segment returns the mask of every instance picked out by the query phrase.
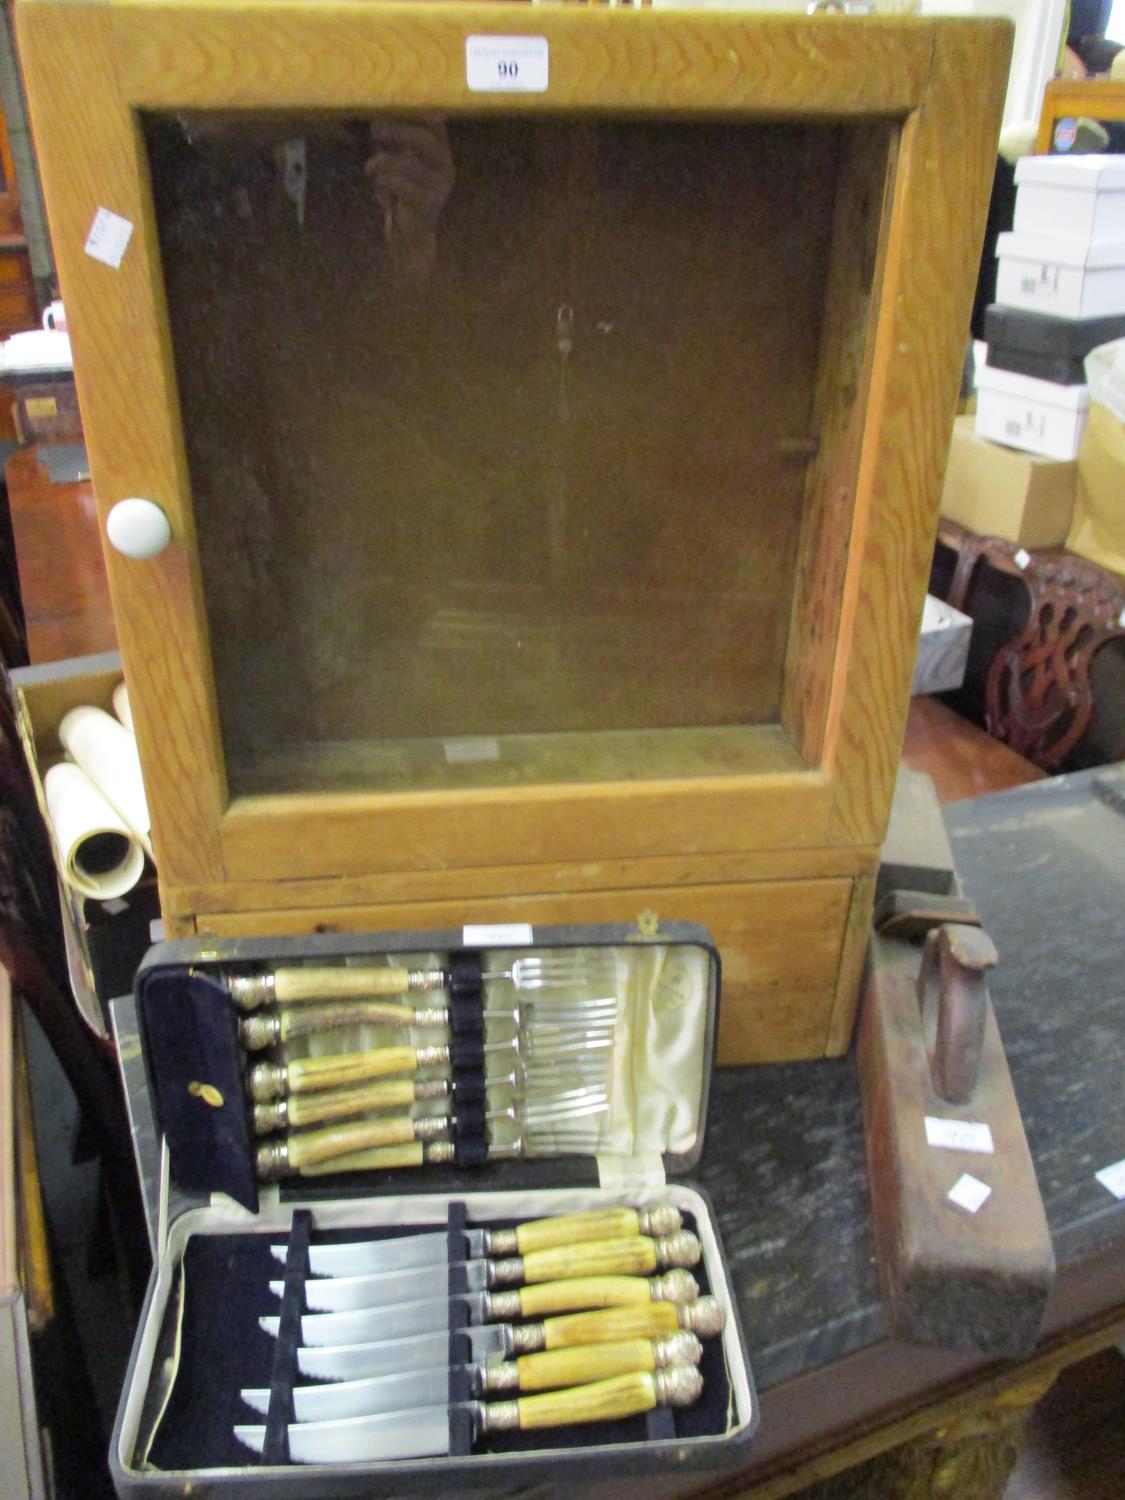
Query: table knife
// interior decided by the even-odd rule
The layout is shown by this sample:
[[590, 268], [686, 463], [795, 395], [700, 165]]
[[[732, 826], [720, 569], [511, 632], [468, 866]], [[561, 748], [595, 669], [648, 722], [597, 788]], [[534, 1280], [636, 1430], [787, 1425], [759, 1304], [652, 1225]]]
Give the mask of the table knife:
[[[639, 1211], [628, 1207], [590, 1210], [529, 1221], [510, 1229], [471, 1229], [464, 1232], [468, 1258], [520, 1255], [550, 1247], [640, 1235], [667, 1236], [682, 1228], [682, 1216], [672, 1205], [660, 1205]], [[311, 1246], [307, 1255], [312, 1274], [348, 1277], [447, 1263], [449, 1238], [444, 1230], [394, 1239]], [[288, 1246], [279, 1243], [271, 1247], [274, 1258], [285, 1263]]]
[[[290, 1460], [297, 1463], [342, 1463], [450, 1455], [454, 1446], [453, 1423], [459, 1411], [468, 1415], [474, 1442], [497, 1432], [542, 1429], [593, 1422], [618, 1420], [650, 1411], [658, 1405], [687, 1406], [699, 1399], [703, 1381], [695, 1365], [674, 1365], [652, 1373], [636, 1372], [565, 1390], [495, 1402], [472, 1401], [323, 1422], [289, 1424], [287, 1432]], [[237, 1439], [255, 1452], [263, 1453], [266, 1429], [264, 1425], [237, 1425], [233, 1431]]]
[[[470, 1326], [456, 1331], [467, 1340], [467, 1360], [473, 1363], [488, 1359], [506, 1359], [520, 1355], [639, 1337], [656, 1338], [683, 1328], [705, 1338], [720, 1334], [725, 1323], [725, 1312], [716, 1298], [707, 1295], [694, 1303], [655, 1302], [560, 1315], [535, 1322]], [[299, 1373], [323, 1380], [350, 1381], [422, 1371], [449, 1362], [450, 1332], [445, 1329], [415, 1337], [344, 1345], [303, 1347], [296, 1350]]]
[[[462, 1309], [472, 1325], [600, 1308], [643, 1305], [651, 1301], [695, 1302], [699, 1291], [689, 1272], [674, 1270], [654, 1279], [622, 1276], [592, 1277], [544, 1283], [502, 1292], [483, 1292], [408, 1302], [350, 1312], [307, 1314], [300, 1319], [301, 1342], [306, 1345], [340, 1345], [406, 1338], [425, 1333], [450, 1330], [454, 1312], [459, 1319]], [[263, 1330], [276, 1338], [279, 1331], [280, 1317], [269, 1316], [258, 1319]]]
[[[464, 1291], [476, 1292], [523, 1284], [606, 1275], [642, 1275], [671, 1266], [690, 1267], [698, 1264], [702, 1250], [697, 1236], [682, 1230], [658, 1239], [638, 1235], [618, 1239], [557, 1246], [505, 1258], [480, 1258], [447, 1265], [439, 1264], [368, 1275], [307, 1280], [303, 1286], [306, 1305], [310, 1311], [339, 1312], [390, 1305], [398, 1302], [449, 1297], [451, 1274], [456, 1274]], [[284, 1281], [270, 1281], [270, 1291], [281, 1297]]]
[[[451, 1367], [447, 1361], [409, 1374], [391, 1374], [327, 1385], [295, 1386], [292, 1392], [292, 1417], [299, 1423], [324, 1421], [439, 1405], [449, 1399], [451, 1375], [467, 1376], [469, 1392], [476, 1398], [516, 1391], [527, 1393], [580, 1385], [638, 1371], [653, 1371], [677, 1364], [699, 1364], [703, 1348], [695, 1333], [679, 1331], [659, 1339], [635, 1338], [525, 1355], [509, 1362], [492, 1358]], [[272, 1391], [267, 1387], [241, 1390], [242, 1399], [255, 1410], [267, 1415]]]

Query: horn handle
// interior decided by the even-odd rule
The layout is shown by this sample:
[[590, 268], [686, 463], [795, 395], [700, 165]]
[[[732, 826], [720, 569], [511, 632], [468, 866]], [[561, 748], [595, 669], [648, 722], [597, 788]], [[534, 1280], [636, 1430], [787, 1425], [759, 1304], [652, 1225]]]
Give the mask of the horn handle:
[[673, 1303], [648, 1301], [636, 1305], [589, 1311], [551, 1317], [538, 1324], [516, 1324], [512, 1329], [514, 1352], [519, 1353], [582, 1347], [620, 1339], [655, 1338], [675, 1331], [680, 1327], [679, 1310]]
[[448, 1059], [448, 1048], [388, 1047], [361, 1052], [333, 1054], [319, 1057], [295, 1059], [289, 1063], [287, 1073], [288, 1091], [292, 1094], [344, 1086], [398, 1073], [412, 1072], [421, 1067], [436, 1065]]
[[411, 973], [408, 969], [377, 966], [366, 968], [347, 966], [296, 966], [277, 969], [274, 974], [274, 994], [279, 1004], [316, 1000], [329, 1000], [403, 994], [411, 988]]

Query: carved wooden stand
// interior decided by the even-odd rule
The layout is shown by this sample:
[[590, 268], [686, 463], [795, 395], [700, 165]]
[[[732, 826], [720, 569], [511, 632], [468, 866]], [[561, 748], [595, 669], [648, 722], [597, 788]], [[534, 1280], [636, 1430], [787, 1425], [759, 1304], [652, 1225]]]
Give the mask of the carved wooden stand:
[[953, 550], [957, 558], [947, 601], [963, 611], [975, 571], [982, 558], [994, 569], [1022, 579], [1030, 595], [1030, 616], [1024, 629], [997, 652], [990, 666], [986, 683], [985, 714], [988, 731], [1045, 770], [1058, 771], [1091, 725], [1095, 709], [1090, 673], [1094, 656], [1107, 641], [1125, 637], [1125, 581], [1091, 562], [1059, 550], [1030, 553], [1005, 540], [976, 534], [951, 521], [942, 521], [938, 541]]

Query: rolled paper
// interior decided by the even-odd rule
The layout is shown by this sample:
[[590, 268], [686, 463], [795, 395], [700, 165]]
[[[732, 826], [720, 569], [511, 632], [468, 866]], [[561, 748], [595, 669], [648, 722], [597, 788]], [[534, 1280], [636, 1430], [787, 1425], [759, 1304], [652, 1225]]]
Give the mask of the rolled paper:
[[123, 680], [115, 689], [112, 696], [114, 712], [123, 726], [131, 735], [135, 734], [127, 687]]
[[90, 779], [151, 856], [150, 821], [139, 758], [134, 738], [124, 726], [103, 710], [89, 705], [70, 710], [64, 717], [59, 728], [59, 736], [64, 748]]
[[47, 805], [64, 877], [81, 895], [106, 901], [123, 895], [136, 885], [144, 870], [144, 852], [128, 826], [80, 767], [71, 762], [63, 762], [47, 770], [44, 781]]

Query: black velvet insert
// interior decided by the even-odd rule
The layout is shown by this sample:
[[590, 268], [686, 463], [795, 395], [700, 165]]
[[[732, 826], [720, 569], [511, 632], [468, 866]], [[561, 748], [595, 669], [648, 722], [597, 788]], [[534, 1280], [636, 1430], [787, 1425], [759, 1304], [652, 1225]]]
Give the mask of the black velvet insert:
[[472, 1397], [471, 1378], [468, 1367], [471, 1360], [471, 1343], [459, 1359], [454, 1344], [464, 1346], [468, 1343], [462, 1331], [469, 1324], [469, 1306], [464, 1300], [451, 1301], [463, 1289], [464, 1275], [462, 1263], [467, 1249], [467, 1210], [464, 1202], [454, 1201], [448, 1205], [447, 1217], [448, 1239], [448, 1270], [447, 1287], [450, 1300], [450, 1345], [448, 1399], [452, 1414], [450, 1425], [450, 1456], [465, 1457], [471, 1452], [473, 1439], [471, 1416], [465, 1405]]
[[[254, 1464], [255, 1457], [233, 1438], [234, 1424], [264, 1420], [239, 1400], [242, 1387], [271, 1387], [282, 1376], [280, 1348], [258, 1325], [260, 1315], [280, 1315], [279, 1301], [268, 1289], [281, 1270], [266, 1235], [192, 1236], [184, 1251], [185, 1297], [181, 1361], [167, 1412], [153, 1443], [150, 1463], [163, 1471]], [[565, 1449], [724, 1434], [731, 1395], [721, 1339], [703, 1341], [703, 1395], [695, 1407], [674, 1411], [666, 1409], [621, 1421], [555, 1429], [548, 1432], [502, 1433], [472, 1444], [468, 1408], [452, 1427], [455, 1451], [532, 1452], [548, 1447]], [[401, 1225], [390, 1229], [313, 1230], [313, 1243], [335, 1243], [388, 1238], [432, 1231], [432, 1225]], [[461, 1204], [454, 1204], [448, 1222], [451, 1256], [460, 1259], [464, 1247]], [[466, 1341], [453, 1321], [450, 1332], [450, 1366], [465, 1362]], [[455, 1385], [451, 1374], [450, 1400], [464, 1399], [468, 1385]], [[694, 1270], [703, 1294], [710, 1288], [704, 1267]], [[487, 1227], [507, 1227], [517, 1222], [496, 1220]]]
[[138, 985], [137, 1004], [145, 1061], [158, 1129], [168, 1138], [173, 1178], [181, 1189], [204, 1192], [223, 1191], [252, 1212], [258, 1211], [258, 1198], [236, 1014], [224, 984], [217, 978], [187, 967], [171, 966], [143, 973]]
[[448, 966], [450, 992], [453, 996], [472, 995], [479, 997], [482, 991], [483, 980], [482, 975], [483, 969], [482, 958], [479, 951], [458, 950], [451, 953]]
[[295, 1210], [287, 1249], [279, 1326], [270, 1384], [270, 1397], [262, 1459], [263, 1466], [289, 1463], [288, 1424], [294, 1416], [292, 1394], [297, 1375], [296, 1352], [300, 1342], [300, 1320], [305, 1308], [304, 1285], [308, 1270], [308, 1251], [311, 1235], [312, 1217], [309, 1210]]

